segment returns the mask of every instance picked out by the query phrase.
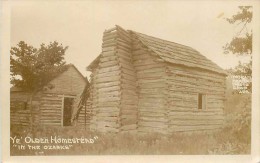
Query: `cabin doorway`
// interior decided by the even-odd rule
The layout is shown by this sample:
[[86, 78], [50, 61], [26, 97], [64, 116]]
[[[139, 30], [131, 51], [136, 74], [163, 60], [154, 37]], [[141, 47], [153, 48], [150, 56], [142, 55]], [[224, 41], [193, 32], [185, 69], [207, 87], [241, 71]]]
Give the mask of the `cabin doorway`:
[[72, 114], [73, 104], [74, 98], [68, 97], [64, 97], [64, 100], [63, 107], [64, 105], [63, 110], [63, 126], [71, 126], [71, 120]]

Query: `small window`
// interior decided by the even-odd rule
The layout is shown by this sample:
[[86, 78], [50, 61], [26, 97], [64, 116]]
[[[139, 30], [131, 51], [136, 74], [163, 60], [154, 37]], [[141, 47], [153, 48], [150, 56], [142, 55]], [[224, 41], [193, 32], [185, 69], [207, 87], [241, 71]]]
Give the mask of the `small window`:
[[203, 110], [206, 109], [206, 95], [204, 94], [199, 93], [198, 96], [198, 108], [199, 110]]

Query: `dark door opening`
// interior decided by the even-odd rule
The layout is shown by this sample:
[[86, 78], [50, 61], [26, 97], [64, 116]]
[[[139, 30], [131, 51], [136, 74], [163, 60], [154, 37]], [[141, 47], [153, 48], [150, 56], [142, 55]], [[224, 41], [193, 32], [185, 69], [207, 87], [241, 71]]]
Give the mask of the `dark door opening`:
[[72, 115], [73, 101], [74, 99], [72, 98], [64, 97], [64, 103], [63, 118], [63, 126], [71, 126], [71, 119]]

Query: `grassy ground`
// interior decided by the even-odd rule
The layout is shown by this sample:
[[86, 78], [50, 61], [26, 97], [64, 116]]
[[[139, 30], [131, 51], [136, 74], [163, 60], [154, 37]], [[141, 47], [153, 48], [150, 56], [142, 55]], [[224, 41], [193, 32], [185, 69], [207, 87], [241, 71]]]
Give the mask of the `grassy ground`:
[[[192, 155], [199, 154], [250, 154], [251, 134], [250, 133], [251, 115], [251, 99], [249, 95], [232, 95], [227, 101], [225, 110], [226, 120], [225, 125], [223, 129], [215, 132], [207, 133], [203, 132], [190, 134], [191, 133], [175, 133], [169, 136], [165, 136], [158, 134], [139, 135], [137, 134], [109, 134], [93, 133], [82, 130], [70, 128], [57, 129], [48, 127], [49, 128], [38, 128], [31, 132], [24, 128], [11, 128], [11, 137], [20, 137], [24, 138], [27, 136], [34, 138], [45, 137], [50, 138], [50, 136], [59, 136], [64, 138], [83, 137], [94, 140], [94, 143], [82, 144], [74, 144], [67, 150], [43, 149], [44, 146], [49, 147], [50, 144], [28, 143], [20, 143], [24, 145], [34, 145], [32, 146], [40, 145], [42, 149], [27, 150], [19, 150], [15, 144], [11, 142], [11, 155], [88, 155], [125, 154], [171, 154], [171, 155], [186, 154]], [[55, 145], [65, 145], [61, 143]]]

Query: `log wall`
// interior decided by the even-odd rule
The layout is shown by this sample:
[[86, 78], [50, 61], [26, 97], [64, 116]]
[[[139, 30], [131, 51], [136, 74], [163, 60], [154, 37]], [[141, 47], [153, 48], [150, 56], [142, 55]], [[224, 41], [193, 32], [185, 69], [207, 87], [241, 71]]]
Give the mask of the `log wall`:
[[[155, 132], [164, 133], [164, 134], [181, 131], [208, 130], [217, 129], [222, 126], [225, 97], [225, 76], [223, 75], [199, 68], [191, 68], [179, 64], [171, 63], [164, 59], [150, 47], [148, 47], [149, 41], [144, 43], [135, 32], [127, 31], [117, 26], [115, 28], [105, 31], [103, 36], [102, 53], [90, 66], [92, 73], [92, 98], [90, 104], [91, 112], [93, 116], [89, 116], [90, 128], [93, 130], [105, 132], [116, 132], [136, 130], [141, 133]], [[205, 95], [206, 109], [198, 109], [198, 97], [199, 93]], [[160, 45], [162, 49], [167, 48]]]
[[167, 112], [166, 103], [167, 105], [166, 94], [167, 89], [166, 80], [166, 71], [165, 73], [166, 68], [164, 64], [157, 61], [157, 57], [150, 54], [150, 53], [145, 46], [140, 46], [143, 44], [134, 37], [133, 44], [133, 51], [134, 65], [136, 70], [138, 87], [138, 94], [139, 98], [138, 105], [138, 132], [144, 133], [151, 132], [167, 133], [168, 123], [167, 116]]
[[63, 97], [61, 96], [56, 95], [58, 94], [43, 93], [41, 97], [40, 106], [40, 124], [42, 125], [61, 126], [62, 126], [62, 122], [63, 102]]
[[138, 100], [136, 89], [136, 75], [135, 70], [133, 64], [132, 51], [130, 34], [118, 26], [110, 30], [105, 31], [103, 37], [102, 51], [97, 68], [92, 72], [93, 78], [93, 102], [92, 106], [93, 110], [93, 117], [91, 121], [91, 128], [98, 131], [105, 132], [114, 132], [135, 130], [137, 126], [137, 105], [136, 101]]
[[[200, 70], [188, 68], [181, 66], [168, 64], [166, 69], [167, 75], [167, 87], [168, 89], [167, 94], [168, 118], [169, 128], [169, 132], [184, 131], [205, 130], [209, 130], [218, 129], [222, 127], [223, 119], [224, 118], [223, 113], [225, 98], [225, 77], [217, 74], [208, 72], [204, 70]], [[202, 110], [198, 108], [198, 93], [206, 95], [206, 108]]]
[[[28, 93], [22, 92], [18, 92], [20, 93], [11, 93], [10, 108], [10, 121], [11, 125], [20, 126], [30, 126], [31, 119], [33, 123], [32, 126], [36, 126], [39, 125], [39, 96], [38, 94], [33, 97], [32, 102], [32, 108], [30, 106], [30, 99], [31, 95]], [[30, 109], [32, 109], [32, 113], [30, 110]]]
[[29, 111], [28, 107], [26, 103], [28, 102], [20, 101], [11, 101], [10, 106], [10, 118], [11, 118], [10, 120], [11, 126], [14, 125], [29, 126], [30, 124], [30, 109]]

